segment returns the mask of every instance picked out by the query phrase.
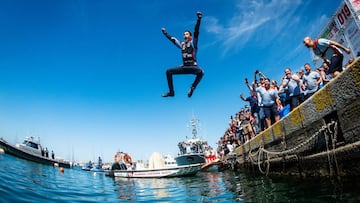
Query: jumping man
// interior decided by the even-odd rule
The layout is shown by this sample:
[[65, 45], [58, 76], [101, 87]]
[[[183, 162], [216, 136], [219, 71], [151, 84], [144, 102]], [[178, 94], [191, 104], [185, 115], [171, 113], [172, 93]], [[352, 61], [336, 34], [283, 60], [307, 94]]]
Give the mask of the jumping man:
[[328, 60], [330, 61], [329, 72], [333, 77], [335, 77], [340, 74], [342, 70], [343, 54], [342, 50], [343, 50], [348, 54], [352, 53], [350, 49], [335, 41], [323, 38], [313, 40], [308, 36], [303, 39], [303, 41], [304, 45], [309, 48], [312, 49], [314, 54], [324, 59], [324, 60]]
[[194, 37], [188, 29], [184, 33], [184, 42], [180, 42], [177, 38], [173, 37], [167, 33], [165, 28], [162, 28], [162, 32], [170, 41], [174, 43], [174, 45], [182, 50], [182, 55], [183, 63], [180, 67], [171, 68], [166, 71], [167, 80], [169, 89], [169, 92], [162, 95], [164, 97], [174, 97], [173, 77], [171, 76], [178, 74], [192, 74], [197, 75], [188, 93], [188, 97], [192, 96], [194, 90], [204, 75], [203, 71], [201, 67], [197, 66], [196, 55], [198, 47], [197, 45], [199, 33], [200, 23], [202, 16], [202, 12], [197, 12], [197, 18], [198, 16], [197, 22], [195, 26], [194, 33]]

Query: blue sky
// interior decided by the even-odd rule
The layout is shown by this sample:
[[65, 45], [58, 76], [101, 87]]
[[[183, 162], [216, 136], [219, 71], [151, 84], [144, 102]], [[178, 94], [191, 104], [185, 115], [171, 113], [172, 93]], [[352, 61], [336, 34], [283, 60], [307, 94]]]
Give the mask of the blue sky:
[[[0, 0], [0, 136], [12, 143], [19, 142], [26, 136], [40, 137], [42, 144], [63, 158], [70, 159], [74, 156], [77, 161], [95, 160], [98, 155], [106, 161], [112, 161], [114, 153], [118, 150], [130, 153], [134, 159], [147, 159], [153, 151], [176, 155], [178, 142], [191, 134], [188, 128], [188, 121], [194, 113], [201, 121], [200, 135], [213, 146], [226, 130], [230, 116], [240, 110], [245, 104], [239, 97], [240, 93], [249, 94], [243, 82], [245, 77], [252, 78], [254, 70], [258, 69], [270, 78], [280, 80], [285, 66], [297, 71], [307, 62], [312, 63], [309, 50], [303, 46], [302, 39], [308, 35], [316, 37], [340, 4], [340, 0], [323, 1], [313, 0], [230, 0], [224, 1], [214, 0], [174, 1], [148, 0], [121, 1], [71, 0], [57, 1], [37, 0]], [[165, 73], [166, 69], [181, 64], [181, 52], [162, 35], [161, 28], [165, 27], [169, 34], [181, 39], [184, 30], [194, 28], [197, 11], [202, 11], [203, 15], [199, 38], [198, 63], [206, 72], [192, 98], [187, 98], [187, 92], [193, 80], [193, 75], [174, 76], [175, 98], [162, 98], [161, 94], [168, 91]]]

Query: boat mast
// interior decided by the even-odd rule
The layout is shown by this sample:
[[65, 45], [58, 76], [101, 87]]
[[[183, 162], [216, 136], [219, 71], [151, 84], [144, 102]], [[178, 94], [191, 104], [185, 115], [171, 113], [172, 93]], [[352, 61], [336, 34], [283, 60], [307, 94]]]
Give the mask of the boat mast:
[[198, 123], [199, 125], [199, 119], [196, 119], [194, 115], [193, 114], [191, 120], [190, 118], [191, 130], [193, 132], [191, 132], [193, 136], [192, 139], [196, 139], [197, 137]]

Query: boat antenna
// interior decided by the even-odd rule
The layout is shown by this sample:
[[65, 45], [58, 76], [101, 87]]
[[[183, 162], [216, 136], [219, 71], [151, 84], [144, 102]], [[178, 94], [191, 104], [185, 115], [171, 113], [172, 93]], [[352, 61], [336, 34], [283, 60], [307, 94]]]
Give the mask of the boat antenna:
[[196, 119], [194, 115], [193, 115], [191, 119], [190, 118], [191, 130], [193, 132], [191, 132], [193, 136], [192, 138], [194, 139], [198, 137], [197, 136], [198, 131], [197, 133], [198, 127], [199, 119]]

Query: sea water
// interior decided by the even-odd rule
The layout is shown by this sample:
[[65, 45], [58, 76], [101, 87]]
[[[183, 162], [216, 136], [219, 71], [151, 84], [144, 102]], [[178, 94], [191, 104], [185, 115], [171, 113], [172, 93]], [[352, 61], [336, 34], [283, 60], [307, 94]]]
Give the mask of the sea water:
[[56, 167], [39, 164], [21, 159], [5, 154], [0, 154], [0, 202], [117, 202], [295, 202], [360, 202], [359, 188], [360, 184], [357, 179], [308, 178], [304, 179], [287, 177], [268, 177], [257, 174], [245, 174], [230, 170], [221, 172], [200, 172], [194, 177], [151, 179], [138, 179], [116, 178], [107, 177], [104, 173], [83, 171], [79, 169], [66, 169], [63, 173]]

